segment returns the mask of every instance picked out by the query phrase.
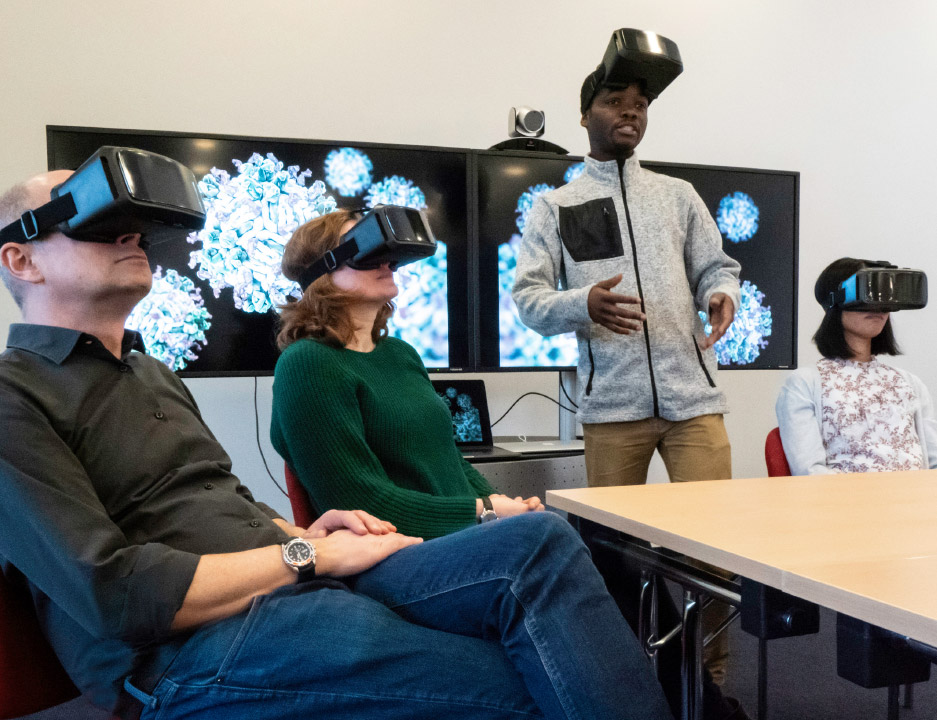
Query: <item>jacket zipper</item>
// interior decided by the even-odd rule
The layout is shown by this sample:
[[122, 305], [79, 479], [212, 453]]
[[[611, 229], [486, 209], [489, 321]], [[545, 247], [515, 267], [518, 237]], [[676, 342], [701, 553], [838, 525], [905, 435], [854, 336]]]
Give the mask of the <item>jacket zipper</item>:
[[[638, 294], [641, 301], [641, 311], [645, 312], [645, 305], [638, 263], [638, 259], [624, 180], [624, 173], [625, 159], [618, 157], [618, 171], [622, 196], [633, 257], [633, 262]], [[651, 386], [653, 399], [654, 417], [660, 417], [658, 396], [651, 355], [651, 347], [649, 337], [649, 330], [646, 318], [642, 323], [643, 327]]]
[[716, 387], [714, 381], [704, 363], [703, 357], [700, 349], [695, 339], [691, 338], [698, 358], [699, 363], [702, 369], [705, 374], [710, 386], [714, 388]]

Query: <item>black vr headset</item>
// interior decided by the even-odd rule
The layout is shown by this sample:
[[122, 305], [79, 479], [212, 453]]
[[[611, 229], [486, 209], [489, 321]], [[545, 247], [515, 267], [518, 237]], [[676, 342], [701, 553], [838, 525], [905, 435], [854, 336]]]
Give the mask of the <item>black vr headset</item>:
[[87, 160], [64, 182], [51, 190], [51, 201], [36, 209], [28, 211], [18, 220], [0, 230], [0, 245], [10, 242], [29, 242], [54, 227], [73, 240], [112, 243], [120, 236], [139, 232], [149, 244], [185, 235], [204, 226], [205, 212], [193, 173], [185, 166], [167, 157], [138, 149], [104, 146]]
[[317, 279], [345, 264], [356, 270], [373, 269], [387, 263], [391, 269], [432, 256], [436, 250], [436, 241], [423, 212], [406, 207], [394, 206], [378, 206], [365, 214], [342, 238], [338, 246], [313, 262], [300, 276], [299, 281], [303, 292]]
[[602, 62], [587, 79], [581, 94], [581, 112], [585, 113], [601, 87], [622, 88], [634, 82], [640, 83], [649, 100], [656, 99], [683, 70], [683, 65], [677, 44], [670, 40], [653, 32], [624, 28], [615, 31], [605, 52]]
[[927, 303], [927, 278], [923, 271], [906, 268], [901, 268], [883, 261], [870, 263], [842, 282], [836, 290], [830, 293], [824, 305], [826, 309], [837, 308], [848, 311], [889, 312], [924, 308]]

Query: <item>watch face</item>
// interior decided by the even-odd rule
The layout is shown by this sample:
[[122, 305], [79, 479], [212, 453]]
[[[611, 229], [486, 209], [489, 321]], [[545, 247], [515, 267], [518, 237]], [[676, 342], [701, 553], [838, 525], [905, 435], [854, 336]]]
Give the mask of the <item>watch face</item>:
[[314, 551], [312, 545], [306, 542], [301, 542], [291, 541], [285, 547], [285, 554], [289, 563], [297, 567], [302, 567], [307, 565], [314, 560]]

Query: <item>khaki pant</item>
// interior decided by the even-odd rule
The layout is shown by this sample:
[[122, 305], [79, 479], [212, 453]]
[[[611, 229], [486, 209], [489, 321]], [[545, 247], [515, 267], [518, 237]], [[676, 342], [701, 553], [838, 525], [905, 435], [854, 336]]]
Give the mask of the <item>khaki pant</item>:
[[[666, 467], [671, 482], [724, 479], [731, 479], [731, 450], [722, 415], [706, 415], [677, 422], [656, 418], [627, 422], [583, 424], [587, 478], [589, 487], [646, 484], [648, 468], [655, 450], [659, 452]], [[704, 651], [704, 663], [717, 684], [724, 684], [729, 653], [727, 633], [721, 633]], [[722, 603], [712, 603], [703, 614], [703, 636], [720, 626], [732, 608]], [[705, 563], [695, 563], [724, 577], [732, 577], [730, 573]]]

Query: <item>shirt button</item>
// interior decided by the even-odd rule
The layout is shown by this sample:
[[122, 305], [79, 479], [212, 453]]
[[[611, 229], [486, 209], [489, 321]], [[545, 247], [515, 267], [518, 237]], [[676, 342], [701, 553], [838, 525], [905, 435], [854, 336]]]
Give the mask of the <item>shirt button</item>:
[[207, 490], [212, 490], [214, 487], [215, 486], [211, 483], [205, 483], [204, 488]]
[[120, 372], [125, 373], [129, 371], [129, 367], [125, 365], [121, 365], [120, 368]]
[[162, 411], [156, 411], [154, 414], [155, 418], [160, 420], [164, 419], [165, 415]]
[[257, 520], [253, 520], [250, 522], [250, 526], [255, 528], [260, 526], [261, 522]]

